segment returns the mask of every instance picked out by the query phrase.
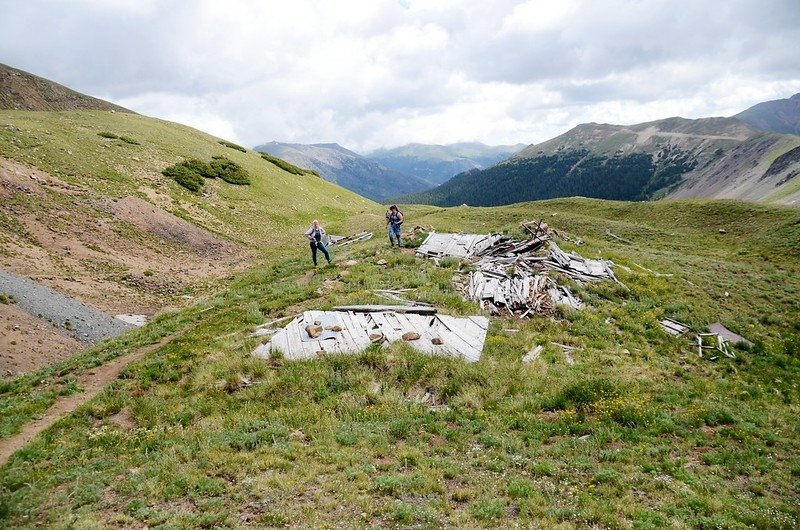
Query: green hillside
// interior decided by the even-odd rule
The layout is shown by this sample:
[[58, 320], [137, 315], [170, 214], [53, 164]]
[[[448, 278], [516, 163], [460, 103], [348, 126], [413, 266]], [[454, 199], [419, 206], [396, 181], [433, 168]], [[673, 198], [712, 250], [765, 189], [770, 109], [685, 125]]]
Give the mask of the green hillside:
[[[306, 256], [273, 256], [269, 263], [236, 275], [222, 291], [184, 310], [162, 315], [146, 327], [35, 374], [0, 384], [0, 436], [8, 437], [60, 395], [75, 393], [76, 378], [97, 364], [149, 344], [157, 345], [101, 394], [18, 451], [0, 471], [0, 524], [13, 528], [56, 527], [243, 528], [247, 527], [586, 528], [796, 528], [800, 523], [800, 426], [798, 422], [800, 351], [800, 214], [797, 209], [729, 201], [673, 201], [634, 203], [565, 199], [493, 208], [406, 206], [407, 226], [419, 224], [441, 231], [504, 231], [520, 235], [520, 221], [542, 219], [571, 239], [558, 244], [585, 256], [612, 259], [624, 287], [610, 282], [572, 287], [590, 306], [581, 312], [563, 311], [556, 317], [492, 321], [482, 359], [476, 364], [424, 356], [401, 344], [307, 362], [263, 361], [249, 355], [261, 339], [247, 336], [254, 326], [266, 320], [345, 303], [383, 303], [371, 289], [413, 289], [406, 294], [457, 315], [477, 312], [450, 287], [456, 263], [444, 261], [442, 268], [388, 247], [381, 237], [333, 252], [335, 260], [357, 259], [357, 265], [309, 270]], [[699, 331], [717, 320], [754, 342], [754, 347], [738, 346], [736, 359], [699, 359], [692, 339], [667, 337], [656, 321], [668, 315]], [[537, 344], [545, 347], [541, 358], [525, 366], [519, 359]], [[256, 170], [254, 153], [230, 156]], [[574, 346], [572, 365], [554, 343]]]
[[[228, 274], [261, 260], [265, 255], [307, 251], [302, 233], [316, 217], [330, 232], [347, 234], [364, 226], [381, 227], [383, 208], [368, 200], [308, 173], [286, 171], [258, 154], [186, 126], [132, 114], [97, 111], [49, 112], [0, 111], [0, 268], [41, 279], [49, 284], [107, 312], [154, 314], [166, 306], [186, 305], [186, 298], [213, 291], [217, 282]], [[203, 189], [193, 193], [162, 173], [169, 166], [190, 159], [209, 164], [215, 156], [223, 166], [235, 164], [248, 174], [249, 185], [235, 185], [218, 178], [196, 177]]]
[[[297, 230], [315, 216], [333, 223], [342, 223], [351, 216], [373, 206], [371, 202], [343, 189], [309, 175], [300, 177], [282, 170], [253, 151], [241, 152], [219, 143], [219, 139], [197, 130], [174, 123], [132, 114], [101, 112], [32, 112], [0, 111], [0, 155], [15, 159], [46, 171], [70, 184], [86, 188], [87, 192], [115, 198], [133, 194], [148, 200], [147, 190], [152, 189], [172, 202], [170, 210], [192, 218], [193, 222], [233, 240], [256, 246], [273, 247], [289, 238], [288, 230]], [[161, 170], [174, 163], [187, 158], [210, 160], [212, 156], [224, 156], [240, 164], [254, 176], [251, 186], [231, 186], [215, 180], [206, 181], [212, 199], [190, 193], [160, 174]], [[104, 131], [136, 140], [137, 145], [101, 136]]]

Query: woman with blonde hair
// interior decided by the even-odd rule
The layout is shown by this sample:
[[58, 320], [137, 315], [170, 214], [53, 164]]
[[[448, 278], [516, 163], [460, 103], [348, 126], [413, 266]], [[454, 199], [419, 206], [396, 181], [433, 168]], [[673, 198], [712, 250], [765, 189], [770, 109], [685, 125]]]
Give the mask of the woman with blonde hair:
[[312, 253], [312, 258], [315, 268], [317, 265], [317, 250], [319, 249], [323, 253], [329, 265], [331, 263], [331, 259], [327, 249], [324, 243], [324, 237], [326, 233], [324, 229], [320, 224], [318, 220], [314, 219], [311, 226], [305, 233], [305, 235], [309, 240]]

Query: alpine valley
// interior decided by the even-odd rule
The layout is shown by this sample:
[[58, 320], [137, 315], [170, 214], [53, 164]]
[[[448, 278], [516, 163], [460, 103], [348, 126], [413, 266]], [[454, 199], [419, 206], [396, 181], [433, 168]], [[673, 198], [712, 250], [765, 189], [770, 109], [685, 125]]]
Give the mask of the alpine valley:
[[620, 200], [643, 200], [663, 198], [731, 198], [789, 204], [795, 204], [800, 197], [800, 136], [795, 135], [800, 114], [800, 93], [789, 99], [759, 104], [734, 117], [687, 119], [676, 117], [628, 126], [592, 123], [579, 125], [556, 138], [530, 146], [503, 162], [484, 170], [472, 170], [460, 174], [438, 187], [428, 191], [397, 198], [397, 202], [422, 203], [444, 206], [466, 204], [474, 206], [500, 205], [532, 200], [571, 196], [581, 196]]
[[[749, 118], [673, 119], [631, 126], [585, 124], [555, 139], [528, 148], [495, 166], [462, 174], [425, 195], [441, 203], [497, 204], [559, 194], [641, 199], [703, 195], [764, 201], [695, 198], [630, 202], [571, 197], [489, 207], [404, 205], [403, 248], [388, 246], [383, 206], [321, 177], [329, 166], [371, 163], [355, 174], [401, 194], [411, 179], [389, 168], [389, 155], [378, 162], [334, 145], [316, 146], [330, 161], [277, 158], [179, 124], [137, 114], [0, 64], [0, 529], [135, 528], [169, 529], [327, 528], [800, 529], [800, 208], [779, 204], [798, 198], [798, 136], [758, 128], [793, 123], [784, 103], [761, 106]], [[492, 298], [522, 288], [508, 279], [522, 270], [539, 272], [518, 282], [550, 282], [581, 301], [581, 309], [542, 298], [548, 311], [510, 312], [462, 295], [478, 275], [493, 276]], [[339, 312], [351, 323], [384, 321], [386, 334], [370, 332], [353, 353], [338, 348], [353, 327], [325, 326], [330, 339], [294, 334], [294, 345], [257, 357], [302, 315], [325, 315], [345, 305], [377, 312]], [[433, 261], [416, 254], [432, 234], [496, 235], [503, 246], [484, 270], [454, 253]], [[74, 336], [89, 307], [106, 314], [145, 315], [149, 322], [87, 347]], [[458, 319], [484, 323], [477, 362], [432, 349], [450, 343], [473, 347], [446, 325]], [[339, 239], [329, 248], [333, 263], [314, 267], [304, 233], [314, 218]], [[614, 278], [590, 282], [565, 274], [563, 266], [579, 262], [601, 267]], [[398, 333], [418, 309], [437, 312], [419, 330], [439, 326], [436, 337]], [[57, 310], [61, 299], [75, 301], [48, 317], [28, 303], [42, 285], [54, 291], [38, 300]], [[411, 157], [464, 158], [416, 146]], [[724, 342], [705, 333], [712, 326], [738, 336]], [[314, 343], [314, 356], [298, 360], [294, 353]], [[538, 269], [558, 255], [558, 268]], [[687, 328], [676, 336], [664, 322]]]

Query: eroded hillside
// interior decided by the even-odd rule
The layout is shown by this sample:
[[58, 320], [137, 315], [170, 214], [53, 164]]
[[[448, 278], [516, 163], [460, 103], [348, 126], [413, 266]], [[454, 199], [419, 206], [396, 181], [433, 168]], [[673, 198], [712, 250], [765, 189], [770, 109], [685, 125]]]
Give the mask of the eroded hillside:
[[[345, 232], [379, 219], [383, 211], [374, 203], [312, 175], [292, 175], [263, 159], [258, 153], [234, 149], [203, 133], [180, 125], [131, 114], [104, 112], [43, 112], [1, 111], [0, 122], [0, 268], [33, 279], [111, 314], [128, 313], [152, 315], [165, 307], [180, 306], [220, 285], [231, 272], [245, 268], [271, 254], [304, 249], [302, 231], [316, 217], [332, 232]], [[194, 194], [160, 173], [165, 167], [185, 159], [211, 160], [213, 156], [223, 156], [237, 163], [250, 174], [251, 185], [234, 185], [219, 179], [205, 179], [203, 190]]]

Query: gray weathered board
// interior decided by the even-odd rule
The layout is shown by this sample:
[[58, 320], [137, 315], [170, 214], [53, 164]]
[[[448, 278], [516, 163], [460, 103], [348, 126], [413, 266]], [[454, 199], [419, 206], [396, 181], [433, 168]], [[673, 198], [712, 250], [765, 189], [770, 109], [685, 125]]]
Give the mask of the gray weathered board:
[[420, 256], [436, 258], [448, 256], [459, 258], [470, 258], [494, 244], [501, 236], [493, 235], [467, 234], [439, 233], [431, 232], [417, 250], [416, 254]]
[[[410, 332], [420, 333], [420, 339], [406, 342], [417, 350], [429, 354], [462, 358], [468, 362], [479, 361], [488, 328], [488, 319], [482, 316], [458, 317], [438, 315], [403, 314], [389, 311], [368, 313], [348, 311], [325, 312], [321, 311], [308, 311], [272, 336], [271, 341], [256, 348], [253, 353], [256, 357], [269, 358], [272, 352], [280, 352], [287, 360], [312, 359], [322, 354], [337, 353], [357, 353], [371, 345], [371, 334], [382, 334], [386, 343], [402, 340], [403, 334]], [[316, 321], [324, 322], [330, 326], [338, 325], [343, 329], [327, 339], [307, 340], [305, 326]], [[441, 339], [442, 344], [433, 344], [434, 337]]]

